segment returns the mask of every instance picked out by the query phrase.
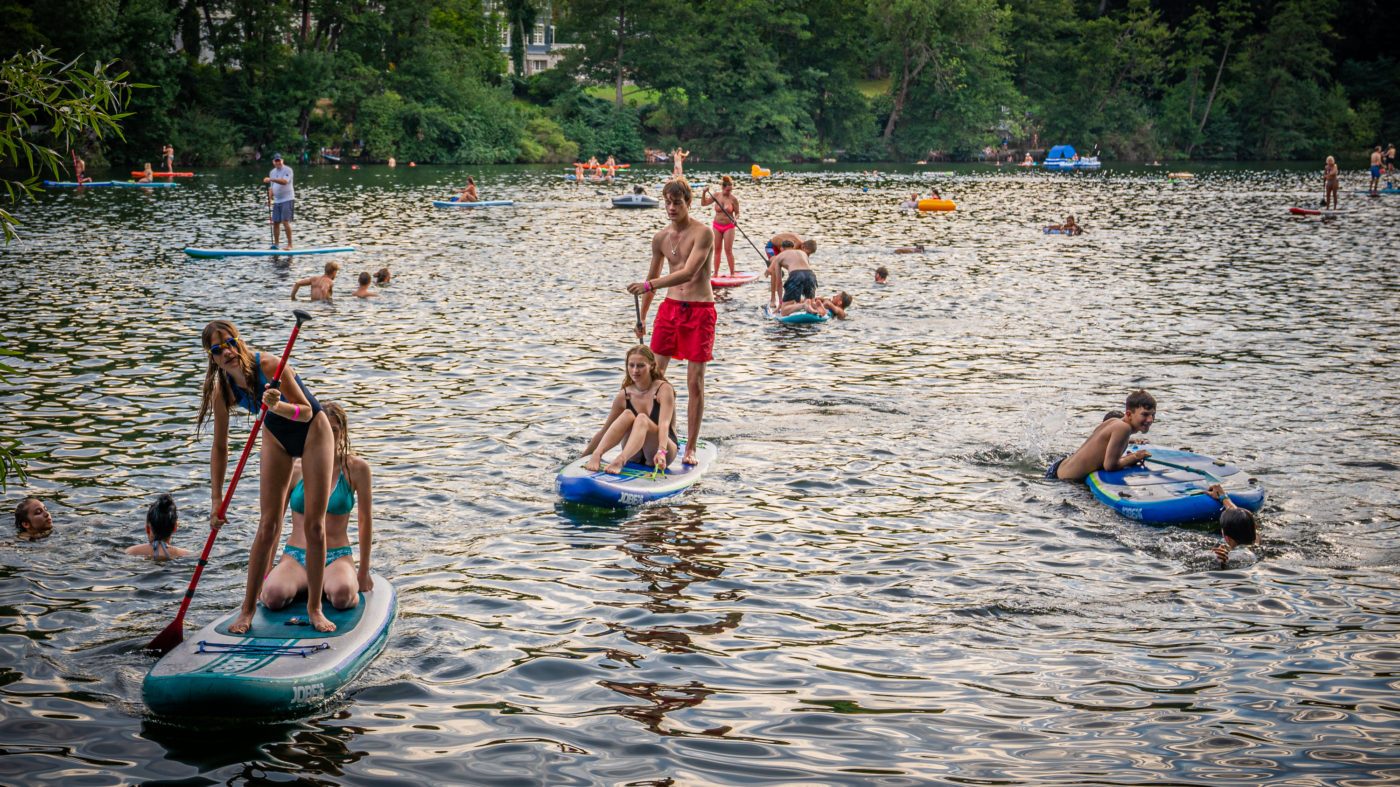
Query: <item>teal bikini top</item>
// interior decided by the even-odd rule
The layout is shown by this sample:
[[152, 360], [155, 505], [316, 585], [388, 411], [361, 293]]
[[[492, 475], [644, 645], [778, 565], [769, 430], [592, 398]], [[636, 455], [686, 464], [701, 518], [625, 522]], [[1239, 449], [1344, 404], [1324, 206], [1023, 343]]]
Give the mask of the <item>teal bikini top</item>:
[[[345, 475], [341, 473], [338, 478], [336, 485], [329, 496], [326, 513], [330, 515], [343, 515], [348, 514], [353, 510], [355, 502], [354, 493]], [[304, 513], [305, 506], [304, 497], [304, 482], [299, 480], [290, 496], [290, 508], [297, 513]]]

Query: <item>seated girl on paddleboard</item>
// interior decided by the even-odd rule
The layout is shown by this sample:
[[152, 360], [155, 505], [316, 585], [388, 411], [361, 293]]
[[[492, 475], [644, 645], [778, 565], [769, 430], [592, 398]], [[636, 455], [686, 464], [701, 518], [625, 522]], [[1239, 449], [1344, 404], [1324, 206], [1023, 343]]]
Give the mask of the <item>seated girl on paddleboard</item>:
[[[647, 346], [638, 344], [632, 347], [625, 356], [626, 371], [621, 388], [615, 397], [604, 425], [591, 439], [584, 453], [590, 457], [584, 468], [595, 472], [600, 469], [603, 454], [614, 446], [622, 444], [622, 450], [602, 471], [616, 475], [627, 462], [664, 469], [678, 453], [678, 442], [675, 430], [676, 401], [675, 390], [658, 367], [655, 355]], [[663, 437], [659, 424], [665, 424], [666, 432]]]
[[150, 557], [158, 561], [187, 556], [189, 552], [181, 548], [170, 546], [171, 537], [178, 526], [178, 515], [175, 501], [171, 495], [163, 493], [148, 507], [145, 526], [147, 543], [134, 545], [126, 549], [126, 554], [143, 557]]
[[326, 508], [334, 481], [334, 436], [327, 415], [289, 362], [283, 368], [280, 388], [270, 383], [276, 376], [281, 358], [271, 354], [265, 356], [244, 342], [236, 327], [228, 321], [216, 320], [205, 326], [201, 338], [208, 360], [196, 430], [212, 416], [214, 423], [214, 438], [210, 456], [211, 503], [211, 528], [225, 523], [219, 518], [228, 459], [229, 412], [240, 406], [256, 416], [261, 405], [268, 407], [261, 442], [259, 482], [260, 520], [250, 551], [246, 590], [239, 614], [228, 630], [237, 635], [249, 630], [278, 537], [291, 483], [294, 459], [301, 458], [307, 512], [304, 532], [309, 535], [307, 545], [308, 621], [316, 631], [333, 631], [336, 626], [323, 615], [321, 601], [324, 570]]
[[467, 179], [467, 184], [459, 193], [454, 201], [463, 202], [476, 202], [480, 201], [476, 184], [470, 175]]
[[144, 166], [144, 170], [141, 176], [137, 180], [136, 182], [145, 183], [149, 183], [154, 181], [154, 175], [151, 163], [147, 162]]
[[[336, 402], [328, 402], [322, 407], [329, 420], [334, 441], [335, 485], [326, 504], [325, 521], [324, 595], [337, 610], [350, 609], [358, 604], [360, 592], [374, 589], [369, 570], [372, 536], [372, 494], [370, 465], [351, 449], [345, 410]], [[305, 493], [299, 462], [293, 473], [293, 485], [288, 502], [292, 511], [292, 529], [279, 562], [265, 580], [259, 600], [270, 609], [282, 609], [308, 588]], [[359, 498], [357, 525], [359, 560], [358, 571], [348, 533], [350, 514]]]

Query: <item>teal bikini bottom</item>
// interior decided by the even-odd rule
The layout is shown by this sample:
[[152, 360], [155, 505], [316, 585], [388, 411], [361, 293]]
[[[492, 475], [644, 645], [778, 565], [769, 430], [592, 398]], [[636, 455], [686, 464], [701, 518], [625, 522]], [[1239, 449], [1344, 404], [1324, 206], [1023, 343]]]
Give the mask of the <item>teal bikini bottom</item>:
[[[329, 565], [339, 558], [353, 556], [354, 550], [352, 546], [345, 546], [326, 550], [325, 565]], [[306, 566], [306, 551], [304, 548], [288, 545], [284, 547], [284, 554], [292, 557], [300, 564], [304, 567]]]

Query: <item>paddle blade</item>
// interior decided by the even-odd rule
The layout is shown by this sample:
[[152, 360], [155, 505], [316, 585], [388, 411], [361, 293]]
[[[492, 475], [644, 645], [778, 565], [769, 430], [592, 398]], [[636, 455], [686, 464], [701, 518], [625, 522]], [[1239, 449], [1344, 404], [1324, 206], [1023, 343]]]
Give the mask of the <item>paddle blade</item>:
[[177, 617], [158, 635], [144, 649], [163, 656], [183, 642], [183, 617]]

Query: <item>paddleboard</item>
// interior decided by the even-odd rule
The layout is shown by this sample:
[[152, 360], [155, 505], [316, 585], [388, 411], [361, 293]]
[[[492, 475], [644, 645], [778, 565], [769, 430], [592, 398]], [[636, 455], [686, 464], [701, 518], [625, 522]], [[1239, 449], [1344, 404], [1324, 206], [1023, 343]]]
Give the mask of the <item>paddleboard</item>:
[[[606, 174], [596, 177], [589, 175], [585, 175], [584, 181], [606, 182], [607, 178]], [[565, 180], [573, 181], [577, 181], [576, 175], [571, 174], [567, 174], [562, 176]], [[625, 171], [619, 171], [615, 177], [619, 178], [629, 174]]]
[[[1400, 188], [1383, 188], [1377, 190], [1376, 195], [1400, 195]], [[1359, 189], [1354, 191], [1354, 193], [1366, 195], [1370, 196], [1373, 193], [1366, 189]]]
[[[698, 445], [696, 455], [698, 463], [694, 465], [683, 465], [680, 456], [676, 456], [661, 476], [655, 476], [651, 467], [627, 463], [617, 475], [583, 469], [588, 457], [579, 458], [562, 469], [556, 478], [556, 489], [566, 502], [616, 508], [637, 505], [677, 495], [698, 482], [717, 457], [717, 449], [712, 443], [701, 440]], [[616, 453], [616, 449], [604, 457], [604, 467]], [[683, 457], [685, 449], [685, 439], [680, 441], [680, 452]]]
[[[631, 163], [620, 163], [613, 165], [620, 170], [631, 168]], [[586, 163], [580, 163], [576, 165], [582, 167], [587, 173], [592, 167]], [[607, 165], [600, 163], [597, 167], [604, 170], [608, 169]], [[564, 171], [573, 172], [573, 168], [568, 168]]]
[[[193, 172], [171, 172], [153, 171], [152, 174], [155, 177], [192, 177], [196, 174]], [[144, 171], [132, 171], [131, 174], [134, 177], [140, 177], [144, 175]]]
[[47, 188], [76, 188], [81, 187], [86, 188], [109, 187], [113, 185], [113, 181], [88, 181], [83, 183], [54, 181], [50, 180], [42, 180], [42, 185]]
[[374, 590], [361, 594], [357, 607], [341, 611], [325, 603], [322, 610], [338, 629], [324, 634], [309, 627], [304, 598], [277, 612], [259, 606], [249, 632], [238, 636], [227, 632], [237, 610], [210, 624], [158, 660], [143, 681], [142, 697], [153, 714], [168, 717], [266, 718], [304, 715], [334, 698], [384, 649], [398, 605], [394, 586], [379, 574], [372, 574]]
[[781, 323], [792, 324], [823, 323], [830, 319], [829, 315], [820, 315], [806, 311], [801, 311], [785, 316], [765, 305], [763, 311], [765, 317]]
[[174, 188], [181, 185], [173, 182], [133, 182], [113, 181], [110, 185], [114, 187], [127, 188]]
[[471, 202], [460, 202], [448, 200], [434, 200], [433, 205], [440, 208], [476, 208], [487, 207], [510, 206], [514, 205], [514, 201], [510, 200], [485, 201]]
[[1303, 208], [1299, 207], [1290, 207], [1289, 212], [1294, 215], [1303, 216], [1334, 216], [1341, 215], [1350, 211], [1343, 209], [1331, 210]]
[[[709, 185], [704, 182], [692, 182], [688, 181], [694, 195], [699, 196], [701, 190], [707, 187]], [[670, 181], [667, 181], [657, 185], [658, 191], [664, 190], [665, 184]]]
[[1153, 524], [1181, 524], [1215, 521], [1222, 509], [1222, 505], [1203, 491], [1215, 481], [1202, 474], [1155, 463], [1152, 458], [1204, 471], [1217, 478], [1237, 506], [1253, 511], [1258, 511], [1264, 501], [1264, 489], [1256, 479], [1249, 478], [1239, 467], [1196, 453], [1146, 445], [1131, 446], [1131, 450], [1146, 449], [1152, 456], [1144, 464], [1117, 471], [1099, 471], [1089, 475], [1087, 482], [1094, 497], [1126, 518]]
[[1070, 235], [1074, 234], [1071, 231], [1062, 229], [1053, 229], [1048, 227], [1043, 229], [1043, 234], [1049, 234]]
[[355, 247], [313, 247], [285, 250], [265, 248], [255, 249], [222, 249], [186, 247], [183, 252], [191, 257], [210, 258], [241, 256], [291, 256], [355, 252]]
[[739, 272], [733, 275], [712, 275], [711, 280], [712, 287], [735, 287], [750, 283], [760, 278], [760, 273], [744, 272]]

